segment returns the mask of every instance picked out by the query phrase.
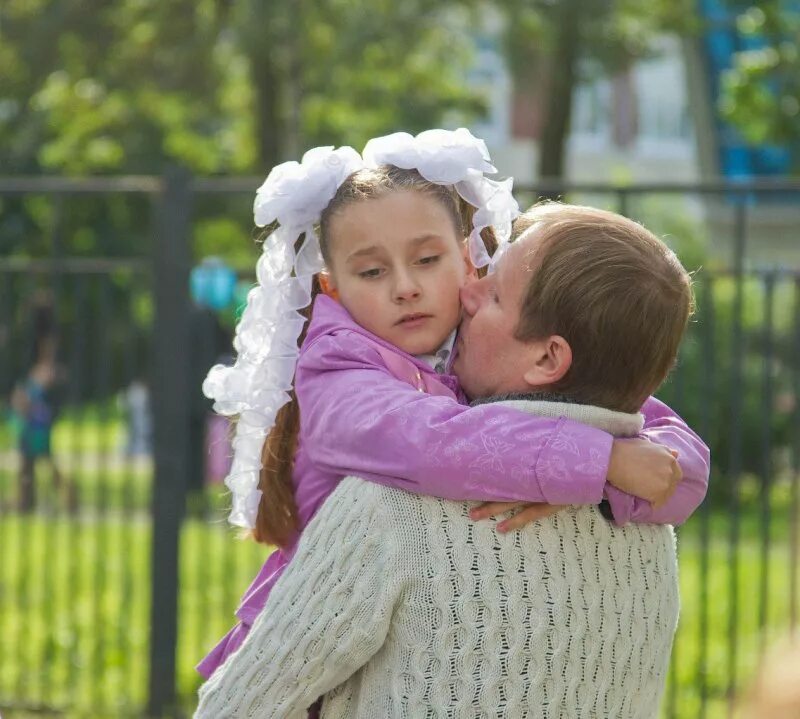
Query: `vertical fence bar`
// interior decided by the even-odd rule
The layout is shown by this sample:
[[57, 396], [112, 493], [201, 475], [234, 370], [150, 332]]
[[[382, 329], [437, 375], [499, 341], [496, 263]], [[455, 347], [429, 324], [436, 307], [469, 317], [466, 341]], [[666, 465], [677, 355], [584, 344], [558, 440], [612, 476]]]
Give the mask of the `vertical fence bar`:
[[[679, 715], [678, 694], [678, 669], [681, 665], [680, 655], [681, 647], [680, 633], [676, 632], [674, 639], [670, 659], [669, 683], [667, 693], [667, 716], [671, 719]], [[673, 408], [680, 414], [685, 413], [684, 406], [686, 379], [683, 358], [687, 345], [683, 343], [679, 357], [672, 374], [672, 381], [674, 390], [672, 396]], [[675, 532], [680, 547], [680, 528], [676, 526]]]
[[616, 190], [617, 198], [617, 210], [618, 214], [628, 217], [629, 205], [629, 194], [626, 188], [621, 187]]
[[[0, 582], [3, 587], [11, 587], [11, 578], [9, 570], [9, 558], [5, 555], [9, 542], [9, 522], [6, 517], [10, 518], [13, 510], [12, 505], [14, 501], [11, 454], [13, 450], [13, 439], [7, 443], [0, 441], [0, 449], [5, 455], [0, 461], [0, 518], [0, 550], [3, 554], [0, 563]], [[9, 299], [11, 281], [11, 273], [0, 270], [0, 392], [8, 396], [12, 381], [9, 358], [12, 342], [11, 303]], [[10, 591], [7, 589], [0, 594], [0, 656], [7, 657], [12, 656], [12, 649], [9, 639], [11, 634], [10, 599]], [[0, 662], [0, 702], [5, 696], [6, 688], [10, 683], [8, 674], [11, 670], [11, 661]]]
[[9, 298], [13, 274], [10, 272], [0, 271], [0, 394], [6, 396], [12, 388], [14, 378], [10, 354], [13, 341], [12, 336], [12, 319], [13, 315], [11, 311], [12, 304]]
[[153, 528], [153, 505], [157, 480], [156, 433], [156, 415], [157, 411], [155, 394], [157, 389], [155, 385], [157, 340], [155, 325], [158, 299], [156, 293], [155, 259], [158, 253], [159, 239], [163, 230], [162, 214], [168, 210], [165, 198], [165, 187], [161, 186], [160, 192], [150, 195], [148, 211], [151, 229], [148, 275], [150, 297], [155, 310], [151, 322], [149, 339], [143, 358], [146, 382], [150, 396], [150, 409], [152, 425], [151, 448], [151, 456], [152, 466], [150, 480], [146, 485], [147, 490], [143, 499], [147, 507], [146, 524], [152, 546], [146, 565], [147, 581], [144, 587], [138, 587], [141, 605], [140, 618], [144, 626], [150, 630], [147, 640], [147, 661], [136, 667], [138, 680], [144, 688], [145, 696], [145, 712], [150, 708], [152, 691], [150, 685], [153, 670], [151, 657], [154, 650], [152, 642], [153, 623], [152, 625], [154, 587], [153, 583], [155, 571], [152, 555], [155, 550], [155, 538]]
[[[121, 384], [127, 432], [124, 448], [118, 448], [123, 473], [119, 495], [119, 504], [118, 511], [130, 520], [118, 522], [117, 547], [124, 553], [126, 545], [135, 541], [135, 523], [141, 512], [141, 507], [137, 506], [133, 496], [132, 485], [136, 475], [136, 458], [139, 456], [131, 451], [130, 440], [131, 424], [129, 399], [129, 390], [133, 382], [138, 379], [137, 366], [136, 331], [125, 333], [122, 349], [122, 377]], [[130, 561], [126, 561], [120, 575], [120, 616], [116, 639], [116, 650], [124, 669], [122, 673], [125, 678], [125, 694], [117, 699], [121, 706], [131, 706], [133, 691], [131, 669], [134, 650], [130, 638], [130, 633], [127, 628], [135, 624], [132, 611], [134, 583], [132, 574], [133, 568]], [[136, 327], [133, 311], [137, 276], [137, 270], [132, 270], [129, 279], [129, 296], [120, 298], [120, 320], [124, 322], [131, 328]]]
[[[14, 273], [0, 268], [0, 394], [10, 402], [13, 389], [17, 378], [14, 371], [14, 364], [11, 354], [16, 344], [14, 334], [14, 313], [13, 309], [16, 305], [13, 293], [14, 287]], [[3, 490], [0, 496], [0, 509], [11, 511], [13, 500], [13, 482], [9, 475], [0, 486]], [[4, 462], [0, 467], [4, 471], [8, 471], [10, 476], [12, 468]], [[3, 449], [11, 450], [13, 446], [9, 445]]]
[[[44, 461], [34, 453], [32, 461], [32, 484], [33, 498], [30, 517], [33, 523], [29, 524], [25, 541], [28, 546], [26, 559], [22, 565], [22, 571], [30, 575], [29, 588], [29, 606], [39, 606], [42, 616], [48, 613], [44, 608], [48, 598], [43, 593], [44, 574], [48, 571], [41, 559], [47, 550], [48, 532], [45, 525], [50, 499], [48, 488], [53, 478], [42, 472]], [[30, 694], [29, 702], [31, 706], [43, 706], [41, 686], [41, 642], [31, 641], [36, 627], [32, 621], [28, 632], [27, 660], [28, 685]], [[41, 349], [38, 341], [44, 334], [38, 327], [35, 332], [34, 349], [27, 369], [30, 370], [39, 362]], [[45, 287], [50, 276], [36, 278], [41, 285]], [[40, 285], [35, 291], [36, 296], [43, 291]], [[44, 385], [36, 381], [44, 396]], [[46, 402], [52, 409], [52, 397]], [[50, 437], [52, 457], [52, 432]]]
[[[40, 681], [38, 693], [45, 705], [53, 703], [53, 689], [52, 672], [57, 645], [54, 618], [56, 614], [55, 607], [58, 595], [53, 591], [53, 567], [61, 567], [61, 549], [56, 541], [56, 535], [62, 519], [62, 504], [66, 499], [62, 461], [53, 441], [50, 486], [50, 501], [55, 503], [55, 518], [42, 526], [44, 553], [47, 560], [43, 561], [42, 572], [43, 602], [42, 620], [46, 634], [46, 640], [43, 644], [44, 655], [40, 659], [38, 672]], [[64, 371], [62, 364], [64, 329], [67, 319], [64, 314], [63, 289], [64, 283], [63, 274], [55, 264], [49, 276], [57, 340], [56, 362], [60, 372]], [[56, 261], [61, 260], [64, 229], [64, 196], [57, 193], [53, 198], [54, 215], [51, 231], [51, 256]], [[62, 377], [57, 383], [65, 382], [68, 378]]]
[[150, 663], [148, 713], [152, 716], [161, 716], [175, 705], [176, 674], [178, 564], [180, 530], [184, 510], [188, 440], [188, 391], [187, 382], [189, 323], [188, 287], [189, 269], [189, 241], [191, 206], [190, 179], [186, 172], [172, 167], [165, 175], [158, 220], [158, 229], [153, 249], [153, 266], [155, 286], [155, 324], [152, 386], [153, 390], [155, 477], [152, 506], [153, 522]]
[[729, 715], [733, 715], [737, 678], [738, 644], [738, 611], [739, 551], [740, 510], [739, 499], [741, 464], [742, 413], [744, 333], [743, 328], [744, 258], [746, 242], [747, 202], [745, 194], [739, 193], [736, 197], [734, 215], [734, 255], [733, 262], [735, 287], [733, 308], [731, 353], [732, 359], [731, 386], [738, 389], [731, 393], [729, 469], [730, 475], [730, 521], [728, 561], [729, 569], [728, 664], [728, 684], [727, 693]]
[[770, 536], [771, 488], [772, 463], [771, 459], [772, 445], [773, 387], [772, 377], [774, 356], [774, 329], [773, 325], [775, 284], [776, 278], [774, 272], [768, 272], [764, 278], [764, 314], [762, 380], [761, 430], [760, 495], [761, 512], [760, 533], [760, 570], [758, 613], [759, 638], [759, 649], [762, 656], [765, 648], [768, 611], [769, 561]]
[[[19, 509], [17, 519], [17, 551], [13, 553], [17, 558], [18, 601], [16, 606], [21, 607], [32, 606], [33, 578], [32, 563], [31, 528], [36, 526], [36, 504], [38, 496], [36, 492], [36, 463], [34, 459], [33, 475], [30, 493], [23, 488], [23, 481], [20, 474], [17, 485]], [[32, 657], [31, 622], [20, 621], [17, 627], [15, 646], [17, 657], [17, 696], [29, 705], [33, 700], [30, 694]], [[27, 378], [35, 353], [33, 348], [35, 337], [29, 312], [24, 322], [22, 351], [23, 359], [19, 366], [18, 380], [24, 384]], [[23, 307], [29, 308], [35, 284], [34, 275], [20, 278], [19, 300]]]
[[108, 442], [110, 418], [109, 406], [111, 399], [111, 355], [114, 350], [112, 339], [113, 318], [112, 313], [110, 280], [108, 274], [102, 272], [97, 278], [96, 349], [97, 362], [96, 381], [97, 420], [96, 429], [97, 452], [96, 475], [97, 488], [96, 497], [96, 514], [97, 518], [95, 568], [95, 593], [96, 597], [93, 656], [95, 676], [104, 680], [92, 682], [98, 706], [108, 707], [108, 682], [105, 677], [108, 642], [108, 625], [105, 608], [109, 605], [108, 565], [109, 554], [106, 550], [109, 545], [109, 485], [111, 481], [111, 469]]
[[91, 401], [88, 412], [88, 426], [84, 423], [84, 434], [88, 428], [94, 452], [84, 451], [90, 469], [87, 473], [91, 478], [91, 523], [92, 531], [88, 534], [86, 544], [91, 561], [92, 608], [91, 612], [92, 630], [88, 651], [89, 680], [87, 691], [93, 706], [99, 706], [102, 687], [93, 678], [102, 675], [102, 660], [100, 656], [100, 647], [102, 628], [102, 555], [104, 548], [101, 537], [104, 519], [101, 512], [103, 484], [101, 475], [102, 431], [99, 414], [103, 399], [99, 379], [100, 352], [105, 340], [103, 334], [106, 329], [103, 317], [105, 311], [100, 284], [102, 278], [92, 274], [90, 286], [93, 325], [91, 335], [89, 351], [94, 363], [93, 370], [88, 378]]
[[[84, 411], [78, 407], [86, 400], [87, 376], [85, 369], [85, 352], [88, 338], [87, 321], [90, 303], [88, 299], [87, 280], [83, 274], [76, 274], [74, 278], [73, 301], [75, 316], [71, 334], [70, 363], [70, 378], [68, 399], [73, 415], [72, 427], [70, 434], [71, 454], [70, 469], [76, 503], [79, 508], [78, 515], [69, 522], [69, 531], [65, 549], [67, 558], [66, 585], [65, 592], [68, 598], [78, 596], [81, 558], [83, 554], [81, 544], [84, 534], [83, 528], [86, 523], [81, 520], [89, 514], [83, 503], [87, 500], [85, 483], [78, 481], [79, 471], [85, 468], [84, 455], [80, 438], [84, 423]], [[78, 683], [78, 665], [85, 664], [79, 632], [74, 630], [78, 623], [78, 607], [76, 602], [68, 601], [67, 619], [73, 632], [70, 638], [70, 660], [67, 664], [66, 679], [66, 692], [71, 704], [75, 700]]]
[[800, 448], [800, 276], [795, 275], [794, 290], [795, 295], [794, 310], [792, 385], [794, 401], [792, 424], [790, 506], [789, 557], [789, 606], [790, 629], [793, 636], [796, 635], [798, 622], [798, 574], [800, 561], [798, 554], [800, 535]]
[[[701, 335], [703, 401], [701, 403], [700, 432], [709, 447], [713, 444], [711, 436], [713, 421], [712, 409], [715, 405], [716, 388], [715, 347], [715, 323], [714, 280], [713, 275], [707, 273], [702, 284], [702, 314]], [[709, 560], [710, 518], [710, 502], [707, 498], [700, 507], [700, 544], [699, 625], [698, 679], [700, 698], [700, 718], [705, 719], [707, 706], [708, 694], [707, 678], [708, 670], [709, 615], [708, 608], [710, 564]]]

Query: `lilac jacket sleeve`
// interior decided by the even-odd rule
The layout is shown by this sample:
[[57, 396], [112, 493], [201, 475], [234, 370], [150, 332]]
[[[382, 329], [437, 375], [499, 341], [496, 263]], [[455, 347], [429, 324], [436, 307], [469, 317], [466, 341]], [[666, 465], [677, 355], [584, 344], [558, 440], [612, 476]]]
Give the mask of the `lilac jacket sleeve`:
[[312, 462], [323, 469], [343, 475], [357, 475], [371, 481], [419, 493], [460, 500], [511, 500], [565, 504], [599, 503], [602, 499], [612, 442], [611, 435], [572, 421], [540, 418], [494, 404], [468, 408], [449, 398], [427, 395], [392, 377], [383, 365], [379, 354], [352, 331], [319, 337], [303, 350], [296, 370], [295, 386], [301, 409], [300, 441]]
[[629, 522], [663, 524], [681, 524], [695, 511], [705, 497], [708, 485], [710, 470], [710, 451], [698, 435], [693, 432], [682, 419], [665, 404], [651, 396], [642, 408], [645, 424], [641, 435], [653, 442], [678, 451], [678, 461], [683, 472], [683, 477], [671, 499], [658, 509], [653, 509], [648, 501], [625, 493], [610, 485], [606, 485], [606, 493], [616, 524], [623, 525]]

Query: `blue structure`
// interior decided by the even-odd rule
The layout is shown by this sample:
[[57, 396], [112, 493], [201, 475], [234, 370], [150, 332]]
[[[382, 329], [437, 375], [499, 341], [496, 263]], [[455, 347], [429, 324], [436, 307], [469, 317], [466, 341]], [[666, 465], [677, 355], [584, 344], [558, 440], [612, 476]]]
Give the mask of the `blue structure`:
[[[764, 47], [766, 43], [761, 38], [742, 35], [737, 29], [736, 18], [743, 8], [725, 0], [698, 0], [698, 10], [706, 25], [702, 43], [708, 75], [711, 102], [715, 108], [719, 99], [722, 73], [732, 67], [734, 53]], [[737, 130], [724, 120], [715, 111], [714, 115], [719, 147], [719, 171], [721, 176], [734, 179], [788, 175], [791, 168], [792, 153], [790, 147], [768, 144], [754, 145], [745, 141]]]
[[206, 257], [200, 264], [193, 268], [190, 274], [190, 289], [192, 298], [196, 304], [207, 307], [216, 311], [222, 310], [229, 306], [232, 302], [237, 281], [236, 272], [217, 257]]

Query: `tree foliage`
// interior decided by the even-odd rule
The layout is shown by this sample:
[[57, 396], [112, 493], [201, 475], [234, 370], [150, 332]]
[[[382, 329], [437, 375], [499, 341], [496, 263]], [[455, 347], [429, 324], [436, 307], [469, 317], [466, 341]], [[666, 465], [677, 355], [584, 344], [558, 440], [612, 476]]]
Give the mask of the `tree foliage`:
[[686, 31], [694, 17], [689, 0], [657, 0], [647, 3], [630, 0], [560, 0], [556, 3], [545, 0], [499, 0], [508, 20], [506, 37], [509, 62], [516, 84], [521, 87], [546, 83], [547, 93], [539, 93], [544, 101], [543, 124], [541, 130], [539, 163], [537, 174], [542, 177], [562, 177], [564, 170], [564, 152], [572, 115], [572, 101], [576, 86], [596, 73], [613, 74], [626, 68], [636, 59], [650, 54], [655, 37], [666, 31]]
[[445, 112], [460, 111], [469, 115], [480, 112], [482, 104], [461, 82], [470, 54], [469, 36], [443, 22], [442, 14], [458, 3], [394, 2], [385, 0], [175, 0], [7, 0], [0, 10], [0, 159], [5, 173], [38, 173], [159, 172], [166, 162], [179, 162], [199, 173], [259, 171], [314, 144], [350, 142], [358, 146], [370, 136], [402, 127], [413, 131], [438, 123]]
[[720, 109], [724, 117], [737, 127], [745, 138], [754, 143], [773, 143], [797, 145], [800, 141], [800, 10], [796, 4], [779, 0], [763, 0], [740, 13], [736, 19], [737, 29], [748, 47], [734, 54], [732, 67], [722, 78]]

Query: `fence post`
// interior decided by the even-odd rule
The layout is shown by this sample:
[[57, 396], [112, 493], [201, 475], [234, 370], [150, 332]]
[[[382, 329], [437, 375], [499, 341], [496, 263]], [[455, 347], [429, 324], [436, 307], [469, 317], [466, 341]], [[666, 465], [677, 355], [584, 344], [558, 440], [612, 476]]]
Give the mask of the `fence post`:
[[160, 717], [174, 710], [176, 702], [177, 607], [179, 536], [184, 511], [188, 445], [189, 395], [188, 379], [189, 339], [189, 295], [191, 191], [189, 172], [172, 166], [165, 174], [156, 216], [156, 230], [152, 251], [155, 307], [151, 389], [153, 401], [155, 471], [152, 501], [153, 531], [151, 562], [152, 569], [151, 618], [148, 705], [148, 716]]

